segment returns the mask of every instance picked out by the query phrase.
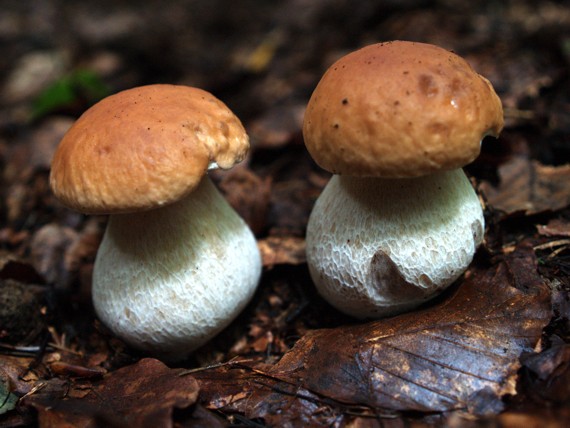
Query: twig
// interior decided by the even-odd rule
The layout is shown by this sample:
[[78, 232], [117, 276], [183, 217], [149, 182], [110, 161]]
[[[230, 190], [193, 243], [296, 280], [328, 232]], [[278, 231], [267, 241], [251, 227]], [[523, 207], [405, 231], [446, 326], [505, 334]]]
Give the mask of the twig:
[[[228, 366], [238, 365], [244, 363], [252, 362], [257, 361], [254, 359], [250, 359], [246, 360], [242, 360], [238, 361], [232, 360], [224, 362], [213, 364], [206, 366], [189, 369], [185, 370], [178, 374], [178, 376], [184, 376], [195, 373], [212, 369]], [[247, 367], [249, 366], [244, 366]]]
[[557, 240], [544, 243], [533, 247], [534, 250], [539, 250], [550, 249], [566, 245], [570, 245], [570, 239], [559, 239], [561, 240]]

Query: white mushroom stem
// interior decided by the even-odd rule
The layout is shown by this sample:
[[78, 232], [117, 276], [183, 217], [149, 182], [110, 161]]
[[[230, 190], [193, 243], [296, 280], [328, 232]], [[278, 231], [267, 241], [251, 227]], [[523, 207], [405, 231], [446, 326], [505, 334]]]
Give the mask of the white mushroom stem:
[[318, 199], [310, 217], [307, 230], [307, 256], [311, 277], [322, 296], [338, 309], [350, 315], [361, 318], [381, 317], [399, 313], [417, 306], [439, 293], [451, 284], [466, 270], [483, 238], [484, 220], [480, 202], [469, 181], [461, 169], [410, 179], [362, 178], [334, 175]]
[[222, 196], [207, 176], [194, 192], [178, 202], [161, 208], [139, 213], [112, 215], [97, 255], [93, 276], [93, 300], [97, 315], [113, 332], [132, 346], [171, 360], [181, 359], [219, 333], [243, 310], [255, 291], [261, 272], [261, 260], [255, 238], [249, 228]]

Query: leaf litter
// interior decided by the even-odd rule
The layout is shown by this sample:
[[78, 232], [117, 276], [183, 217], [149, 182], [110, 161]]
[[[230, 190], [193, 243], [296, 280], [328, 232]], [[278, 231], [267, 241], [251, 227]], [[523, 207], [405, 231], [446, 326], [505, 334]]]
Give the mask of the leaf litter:
[[43, 426], [70, 426], [81, 427], [106, 425], [111, 426], [158, 426], [167, 426], [171, 423], [173, 410], [177, 408], [184, 409], [194, 404], [198, 396], [198, 384], [191, 376], [180, 376], [182, 369], [170, 369], [158, 360], [148, 358], [107, 374], [102, 380], [86, 384], [79, 381], [63, 381], [57, 378], [45, 382], [41, 390], [25, 398], [25, 403], [38, 411], [39, 421]]
[[[153, 0], [146, 7], [115, 14], [112, 3], [96, 29], [83, 24], [101, 4], [93, 2], [64, 5], [69, 22], [57, 24], [57, 42], [48, 27], [39, 25], [45, 48], [72, 53], [81, 67], [95, 64], [112, 91], [154, 80], [189, 82], [215, 90], [241, 116], [252, 137], [252, 151], [242, 170], [216, 177], [222, 192], [257, 233], [266, 271], [255, 301], [227, 331], [183, 364], [184, 370], [170, 368], [133, 352], [98, 323], [89, 305], [92, 264], [105, 221], [65, 211], [48, 192], [47, 175], [51, 154], [65, 128], [86, 108], [84, 99], [34, 123], [26, 120], [30, 102], [0, 103], [0, 158], [2, 169], [0, 247], [0, 285], [13, 299], [14, 280], [41, 299], [38, 321], [29, 321], [31, 336], [7, 323], [0, 326], [0, 366], [5, 398], [19, 397], [16, 408], [0, 416], [0, 425], [92, 426], [97, 424], [187, 426], [261, 425], [282, 426], [564, 426], [567, 419], [570, 328], [569, 188], [567, 163], [570, 158], [566, 30], [570, 14], [561, 2], [493, 5], [493, 13], [488, 13], [490, 1], [462, 4], [460, 10], [436, 1], [429, 10], [413, 1], [380, 3], [318, 0], [310, 4], [296, 0], [276, 5], [254, 1], [244, 13], [217, 15], [213, 2], [195, 2], [200, 14], [173, 1], [172, 12]], [[310, 209], [329, 176], [314, 165], [304, 150], [300, 126], [303, 107], [326, 65], [349, 50], [373, 41], [396, 38], [439, 43], [462, 54], [497, 87], [505, 106], [507, 126], [500, 140], [483, 146], [483, 154], [471, 169], [489, 198], [487, 245], [480, 251], [468, 275], [449, 292], [417, 313], [361, 324], [334, 311], [314, 293], [304, 260], [304, 232]], [[22, 53], [35, 50], [37, 34], [29, 23], [45, 22], [40, 9], [15, 8], [7, 4], [5, 19], [16, 43], [5, 45], [2, 73], [9, 76]], [[228, 53], [251, 52], [273, 31], [275, 26], [282, 39], [260, 69], [228, 66]], [[239, 28], [242, 36], [229, 39], [212, 33], [218, 28]], [[144, 25], [149, 10], [159, 36]], [[52, 230], [75, 230], [67, 237], [46, 233]], [[21, 297], [14, 307], [34, 307]], [[131, 396], [125, 397], [127, 382], [131, 383]]]
[[[309, 406], [306, 413], [313, 414], [316, 406], [329, 403], [332, 409], [360, 408], [381, 409], [386, 412], [444, 412], [460, 409], [477, 415], [494, 414], [503, 409], [502, 396], [516, 394], [517, 371], [521, 368], [519, 357], [524, 353], [532, 353], [539, 343], [543, 329], [549, 322], [551, 315], [548, 289], [536, 270], [537, 262], [531, 246], [527, 243], [520, 245], [490, 268], [476, 267], [471, 270], [467, 279], [444, 299], [422, 310], [386, 319], [355, 325], [311, 331], [302, 337], [278, 363], [268, 368], [250, 367], [252, 372], [239, 372], [235, 378], [236, 384], [226, 382], [229, 390], [246, 381], [250, 395], [242, 399], [238, 409], [253, 418], [268, 416], [267, 407], [284, 410], [296, 406]], [[210, 375], [208, 370], [195, 374], [200, 383], [208, 383]], [[231, 377], [233, 371], [223, 368], [224, 374]], [[216, 401], [204, 394], [208, 404]], [[216, 387], [216, 397], [221, 393]]]

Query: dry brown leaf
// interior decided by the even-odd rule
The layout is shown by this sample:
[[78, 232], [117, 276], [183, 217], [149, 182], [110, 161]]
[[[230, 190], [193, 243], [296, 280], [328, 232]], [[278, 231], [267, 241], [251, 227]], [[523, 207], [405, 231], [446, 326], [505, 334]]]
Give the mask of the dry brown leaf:
[[82, 378], [99, 378], [103, 376], [106, 372], [106, 370], [100, 367], [89, 367], [81, 365], [74, 364], [63, 361], [54, 361], [49, 364], [49, 368], [51, 373], [56, 376], [66, 376]]
[[34, 358], [30, 357], [12, 356], [8, 355], [4, 352], [0, 353], [0, 366], [5, 375], [9, 378], [12, 391], [19, 395], [23, 395], [29, 392], [37, 381], [38, 372], [29, 370], [29, 368], [34, 364]]
[[561, 404], [570, 402], [570, 344], [566, 344], [559, 338], [550, 348], [538, 354], [531, 354], [522, 359], [526, 371], [523, 380], [527, 385], [526, 390], [534, 396], [534, 401], [538, 402], [542, 401]]
[[[29, 395], [24, 401], [24, 405], [30, 405], [36, 408], [40, 425], [46, 427], [93, 427], [97, 426], [154, 427], [171, 425], [173, 408], [186, 408], [195, 403], [198, 395], [198, 385], [192, 376], [181, 376], [181, 369], [170, 369], [158, 360], [148, 358], [141, 360], [136, 364], [119, 369], [107, 375], [100, 382], [93, 382], [88, 394], [78, 385], [70, 385], [55, 378], [46, 382], [46, 386], [34, 394]], [[82, 393], [78, 395], [70, 394], [70, 389], [80, 388]]]
[[[501, 396], [515, 393], [516, 373], [520, 366], [519, 357], [522, 353], [531, 351], [540, 338], [542, 330], [551, 317], [548, 292], [536, 270], [537, 262], [531, 247], [525, 244], [506, 256], [504, 260], [488, 270], [476, 269], [454, 294], [433, 307], [391, 318], [358, 325], [314, 331], [304, 336], [282, 360], [267, 373], [272, 378], [308, 390], [322, 398], [352, 405], [363, 405], [378, 409], [429, 411], [444, 411], [462, 409], [477, 414], [495, 413], [501, 409]], [[250, 399], [248, 403], [248, 415], [257, 416], [255, 410], [271, 391], [260, 395], [257, 401]], [[284, 396], [283, 404], [290, 400]]]
[[304, 263], [306, 260], [305, 249], [305, 242], [304, 238], [289, 236], [271, 236], [258, 241], [258, 246], [260, 250], [264, 267], [272, 267], [276, 265], [286, 264], [291, 265], [298, 265]]
[[30, 244], [31, 260], [33, 265], [42, 275], [49, 284], [56, 284], [58, 288], [63, 289], [68, 287], [73, 278], [73, 274], [64, 263], [64, 254], [72, 243], [78, 240], [78, 234], [74, 229], [54, 223], [49, 223], [37, 230], [33, 236]]
[[261, 178], [245, 166], [240, 165], [228, 171], [220, 172], [218, 174], [221, 178], [219, 185], [220, 189], [230, 204], [240, 215], [256, 235], [261, 233], [266, 227], [271, 189], [271, 180], [267, 178]]
[[286, 383], [279, 383], [269, 380], [258, 379], [253, 383], [255, 387], [249, 401], [246, 415], [250, 418], [262, 418], [268, 426], [293, 427], [317, 426], [328, 427], [334, 426], [340, 415], [338, 411], [326, 405], [326, 401], [321, 399], [318, 395], [298, 386]]
[[539, 234], [545, 236], [559, 236], [570, 237], [570, 222], [564, 219], [552, 219], [545, 225], [538, 225], [537, 228]]
[[[437, 427], [454, 428], [555, 428], [567, 428], [570, 415], [570, 409], [560, 408], [549, 408], [547, 407], [535, 408], [535, 406], [526, 406], [520, 409], [507, 411], [500, 414], [485, 418], [474, 419], [469, 415], [462, 414], [458, 412], [450, 415], [445, 422], [437, 425]], [[419, 425], [432, 428], [434, 425]]]
[[544, 409], [535, 410], [531, 412], [527, 411], [512, 411], [499, 415], [494, 423], [491, 423], [487, 426], [499, 426], [503, 428], [567, 428], [570, 417], [570, 409], [566, 408], [542, 408]]
[[36, 231], [30, 242], [31, 261], [33, 265], [42, 275], [49, 284], [54, 284], [55, 288], [62, 290], [68, 289], [77, 278], [81, 268], [85, 267], [85, 263], [93, 263], [103, 234], [106, 218], [99, 216], [92, 216], [87, 219], [82, 230], [79, 232], [72, 228], [54, 223], [48, 223]]
[[320, 192], [320, 189], [317, 189], [304, 178], [302, 179], [293, 179], [273, 183], [270, 208], [271, 207], [270, 217], [272, 220], [269, 234], [273, 236], [304, 236], [307, 222], [315, 200]]
[[249, 132], [251, 136], [253, 145], [255, 149], [275, 149], [284, 146], [292, 141], [295, 134], [300, 133], [302, 126], [305, 104], [296, 104], [294, 105], [278, 106], [271, 108], [263, 115], [251, 123], [249, 127]]
[[226, 411], [228, 412], [243, 411], [248, 399], [252, 392], [250, 381], [252, 377], [251, 371], [243, 369], [239, 363], [230, 362], [228, 364], [212, 368], [196, 371], [192, 374], [200, 384], [200, 401], [206, 408]]
[[556, 211], [570, 204], [570, 164], [556, 167], [543, 165], [536, 161], [522, 156], [517, 156], [501, 166], [498, 171], [500, 179], [499, 187], [493, 187], [489, 182], [482, 182], [481, 189], [487, 197], [489, 205], [508, 214], [523, 212], [527, 214], [534, 214], [546, 211]]

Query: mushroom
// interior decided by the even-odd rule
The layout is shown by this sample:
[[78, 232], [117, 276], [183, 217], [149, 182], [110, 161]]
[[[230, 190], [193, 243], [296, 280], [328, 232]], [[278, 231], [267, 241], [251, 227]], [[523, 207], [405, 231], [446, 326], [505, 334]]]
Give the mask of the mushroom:
[[456, 280], [467, 269], [484, 234], [484, 217], [478, 197], [461, 168], [478, 157], [482, 139], [487, 135], [498, 136], [504, 124], [501, 102], [488, 80], [476, 73], [464, 59], [437, 46], [403, 41], [396, 41], [368, 46], [342, 57], [327, 70], [311, 96], [304, 118], [303, 131], [306, 147], [318, 165], [334, 174], [316, 202], [307, 225], [307, 259], [311, 277], [321, 295], [339, 310], [358, 318], [374, 318], [396, 314], [412, 309], [438, 294]]
[[87, 110], [66, 133], [59, 145], [52, 161], [50, 184], [54, 194], [67, 207], [89, 214], [111, 214], [94, 265], [92, 292], [94, 308], [100, 320], [129, 345], [169, 360], [180, 360], [206, 342], [231, 323], [252, 297], [261, 274], [261, 258], [253, 233], [218, 191], [206, 174], [212, 168], [230, 168], [244, 158], [249, 148], [248, 137], [240, 121], [223, 103], [208, 92], [195, 88], [173, 85], [150, 85], [123, 91], [104, 99]]

